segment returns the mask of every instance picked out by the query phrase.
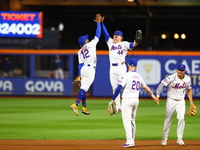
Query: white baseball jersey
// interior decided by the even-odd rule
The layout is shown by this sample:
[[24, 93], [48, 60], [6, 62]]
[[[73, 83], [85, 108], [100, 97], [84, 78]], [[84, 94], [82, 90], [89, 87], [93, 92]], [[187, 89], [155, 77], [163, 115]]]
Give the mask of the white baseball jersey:
[[95, 67], [96, 65], [97, 60], [96, 53], [96, 46], [99, 40], [95, 35], [94, 39], [84, 45], [83, 46], [78, 52], [78, 54], [79, 64], [84, 63], [84, 65], [90, 65]]
[[95, 35], [94, 39], [84, 45], [83, 46], [79, 51], [78, 53], [79, 63], [84, 63], [84, 65], [81, 69], [81, 86], [80, 88], [87, 92], [92, 83], [93, 83], [95, 75], [95, 69], [97, 60], [96, 55], [96, 44], [97, 44], [99, 40]]
[[113, 43], [113, 40], [110, 36], [109, 39], [107, 42], [107, 43], [109, 50], [109, 57], [111, 65], [113, 63], [120, 63], [125, 62], [125, 57], [128, 51], [128, 50], [132, 50], [130, 48], [130, 42], [124, 41], [117, 43]]
[[162, 80], [161, 82], [166, 86], [168, 85], [168, 89], [167, 96], [170, 98], [179, 100], [183, 100], [185, 96], [187, 89], [191, 89], [192, 88], [191, 85], [191, 79], [186, 75], [185, 74], [183, 79], [178, 78], [177, 73], [175, 73], [171, 75]]
[[118, 82], [118, 84], [122, 86], [123, 87], [124, 87], [122, 95], [122, 98], [138, 98], [139, 96], [139, 92], [141, 87], [142, 88], [146, 86], [146, 84], [142, 77], [136, 72], [134, 71], [130, 71], [126, 73]]

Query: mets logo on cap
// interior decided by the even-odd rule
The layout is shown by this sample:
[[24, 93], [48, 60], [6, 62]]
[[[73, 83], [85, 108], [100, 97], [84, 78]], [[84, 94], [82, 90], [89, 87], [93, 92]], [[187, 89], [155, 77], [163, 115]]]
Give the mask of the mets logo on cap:
[[114, 32], [114, 35], [122, 36], [123, 38], [123, 33], [121, 31], [117, 30]]
[[185, 70], [186, 66], [183, 64], [179, 64], [177, 69], [181, 70]]

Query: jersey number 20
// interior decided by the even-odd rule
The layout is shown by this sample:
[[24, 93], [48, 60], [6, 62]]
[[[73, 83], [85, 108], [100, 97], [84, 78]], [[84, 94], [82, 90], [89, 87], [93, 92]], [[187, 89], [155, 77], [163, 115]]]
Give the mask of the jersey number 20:
[[140, 82], [138, 81], [133, 80], [132, 83], [132, 90], [139, 90], [140, 88]]

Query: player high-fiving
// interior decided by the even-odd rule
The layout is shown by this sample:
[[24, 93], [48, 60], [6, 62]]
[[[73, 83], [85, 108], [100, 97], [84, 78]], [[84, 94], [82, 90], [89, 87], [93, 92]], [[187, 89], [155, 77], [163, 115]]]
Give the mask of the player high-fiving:
[[[113, 92], [114, 93], [117, 87], [118, 80], [126, 73], [127, 69], [126, 65], [125, 64], [125, 58], [127, 54], [128, 50], [131, 50], [138, 45], [139, 41], [142, 40], [142, 32], [143, 31], [139, 30], [136, 32], [136, 36], [134, 42], [130, 42], [124, 41], [123, 40], [124, 37], [122, 32], [118, 30], [116, 30], [113, 34], [113, 38], [111, 38], [103, 22], [104, 21], [104, 17], [102, 17], [102, 29], [109, 51], [110, 69], [110, 80]], [[120, 96], [118, 96], [115, 100], [117, 112], [116, 113], [120, 112], [121, 111]]]
[[87, 35], [81, 36], [78, 40], [79, 44], [81, 47], [79, 51], [78, 50], [78, 55], [79, 67], [78, 65], [79, 71], [79, 76], [81, 76], [81, 84], [79, 92], [75, 103], [70, 106], [74, 112], [78, 117], [79, 114], [79, 110], [78, 112], [80, 102], [82, 101], [82, 113], [87, 114], [85, 115], [90, 115], [90, 113], [87, 108], [86, 105], [86, 93], [93, 82], [94, 81], [96, 64], [97, 63], [96, 54], [96, 46], [100, 38], [101, 32], [101, 28], [100, 23], [102, 19], [102, 16], [99, 14], [97, 14], [94, 20], [96, 23], [97, 24], [96, 33], [94, 37], [90, 42]]

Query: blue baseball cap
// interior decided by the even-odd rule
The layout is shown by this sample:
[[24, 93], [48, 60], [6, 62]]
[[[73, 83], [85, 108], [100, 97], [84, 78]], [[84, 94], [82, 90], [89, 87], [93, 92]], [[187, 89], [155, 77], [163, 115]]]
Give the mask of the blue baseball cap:
[[122, 36], [123, 38], [123, 33], [121, 31], [117, 30], [114, 32], [114, 35]]
[[129, 61], [129, 65], [132, 66], [137, 66], [137, 60], [136, 59], [132, 59]]
[[185, 70], [186, 66], [183, 64], [179, 64], [177, 69], [184, 70]]
[[84, 36], [79, 37], [78, 41], [80, 45], [84, 45], [87, 39], [88, 39], [88, 35], [87, 34]]

